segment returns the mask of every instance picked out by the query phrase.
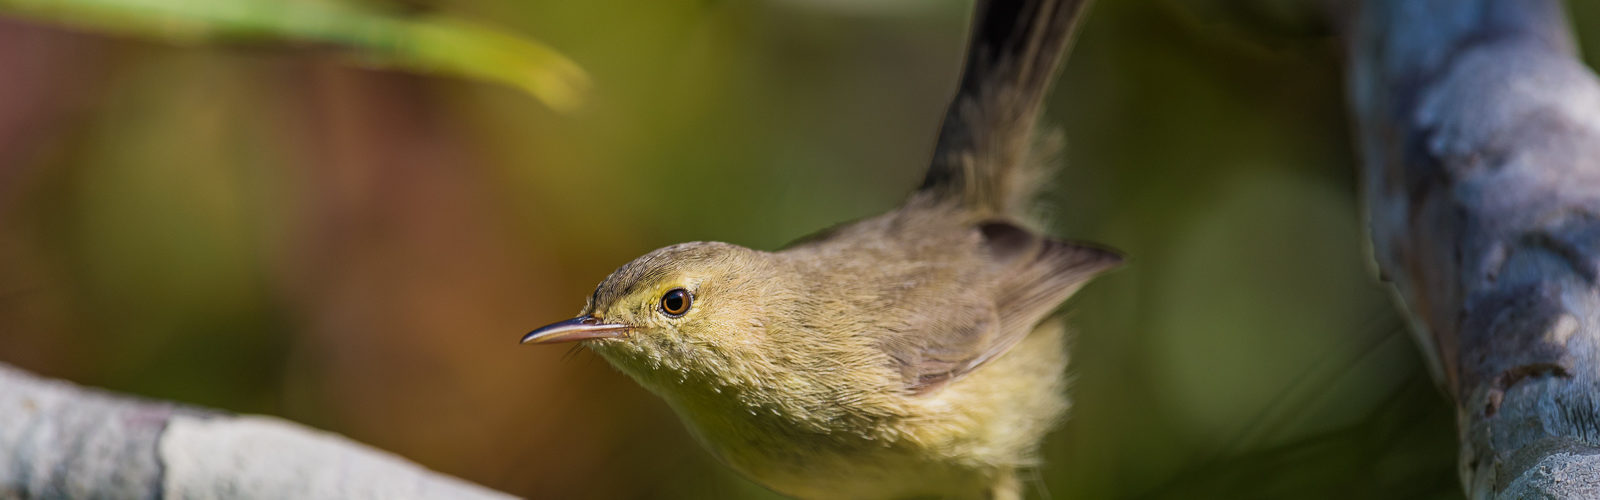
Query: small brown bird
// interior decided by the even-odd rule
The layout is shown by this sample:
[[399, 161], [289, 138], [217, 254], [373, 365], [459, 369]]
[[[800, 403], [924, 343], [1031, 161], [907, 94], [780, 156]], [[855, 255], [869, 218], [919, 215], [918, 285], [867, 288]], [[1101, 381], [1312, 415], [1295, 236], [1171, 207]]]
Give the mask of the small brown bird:
[[524, 344], [580, 341], [668, 402], [707, 448], [726, 464], [775, 491], [801, 498], [1019, 498], [1018, 469], [1036, 465], [1039, 441], [1066, 412], [1064, 327], [1048, 316], [1088, 280], [1120, 264], [1119, 255], [1104, 248], [1040, 237], [1029, 214], [1058, 142], [1034, 137], [1042, 103], [1069, 43], [1084, 0], [978, 0], [964, 74], [944, 122], [930, 169], [922, 186], [892, 212], [831, 228], [770, 253], [717, 242], [686, 243], [659, 249], [622, 266], [601, 282], [578, 317], [527, 333]]

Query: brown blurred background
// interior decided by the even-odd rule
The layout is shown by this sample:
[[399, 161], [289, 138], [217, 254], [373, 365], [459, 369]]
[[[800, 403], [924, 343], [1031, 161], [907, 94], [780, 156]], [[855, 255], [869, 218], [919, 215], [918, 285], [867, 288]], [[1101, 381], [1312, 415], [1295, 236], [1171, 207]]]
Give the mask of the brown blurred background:
[[[917, 184], [959, 64], [969, 3], [958, 0], [591, 1], [419, 0], [384, 6], [481, 20], [547, 42], [588, 71], [595, 85], [584, 108], [561, 114], [513, 88], [452, 78], [366, 69], [320, 50], [259, 44], [181, 45], [0, 17], [0, 361], [43, 374], [149, 397], [279, 416], [340, 433], [490, 487], [534, 498], [745, 498], [771, 495], [720, 467], [688, 437], [666, 406], [587, 352], [515, 344], [527, 329], [574, 314], [594, 285], [617, 265], [665, 243], [713, 239], [770, 249], [817, 228], [887, 209]], [[1068, 133], [1067, 166], [1050, 200], [1058, 235], [1104, 242], [1131, 254], [1131, 266], [1088, 287], [1067, 309], [1076, 328], [1075, 414], [1047, 444], [1048, 465], [1035, 478], [1055, 498], [1456, 498], [1454, 421], [1368, 263], [1343, 104], [1338, 46], [1314, 1], [1104, 0], [1093, 10], [1049, 110]], [[1579, 4], [1578, 25], [1600, 19], [1593, 5]]]

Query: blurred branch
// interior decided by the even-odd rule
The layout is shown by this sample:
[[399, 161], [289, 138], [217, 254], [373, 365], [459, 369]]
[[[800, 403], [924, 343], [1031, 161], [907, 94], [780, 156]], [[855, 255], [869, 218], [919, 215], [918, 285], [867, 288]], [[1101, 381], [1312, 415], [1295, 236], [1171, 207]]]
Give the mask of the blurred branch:
[[1600, 491], [1600, 337], [1600, 121], [1600, 82], [1579, 60], [1560, 2], [1553, 0], [1371, 0], [1353, 10], [1347, 24], [1349, 100], [1362, 146], [1366, 207], [1376, 261], [1409, 310], [1436, 377], [1456, 400], [1461, 446], [1459, 465], [1463, 484], [1471, 498], [1594, 498]]
[[155, 401], [143, 401], [39, 378], [0, 364], [0, 498], [432, 498], [497, 499], [509, 496], [427, 470], [400, 458], [333, 435], [272, 418], [257, 416], [238, 416]]
[[590, 84], [586, 73], [569, 59], [542, 43], [504, 31], [443, 15], [401, 15], [334, 1], [241, 0], [0, 0], [0, 15], [10, 15], [105, 33], [139, 36], [180, 43], [204, 43], [238, 41], [268, 41], [322, 46], [346, 50], [365, 64], [424, 72], [440, 73], [506, 84], [527, 91], [554, 109], [571, 110], [581, 104]]

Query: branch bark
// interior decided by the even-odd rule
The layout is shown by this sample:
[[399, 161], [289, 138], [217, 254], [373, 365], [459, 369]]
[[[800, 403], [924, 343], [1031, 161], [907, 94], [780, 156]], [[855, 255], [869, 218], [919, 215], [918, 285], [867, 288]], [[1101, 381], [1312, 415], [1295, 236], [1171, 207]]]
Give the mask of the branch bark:
[[431, 471], [393, 455], [329, 434], [270, 417], [230, 415], [220, 412], [120, 396], [40, 378], [0, 364], [0, 498], [425, 498], [502, 499], [510, 496]]
[[1600, 498], [1600, 298], [1600, 83], [1578, 59], [1561, 3], [1554, 0], [1368, 0], [1356, 8], [1346, 22], [1348, 96], [1361, 147], [1366, 205], [1375, 261], [1411, 314], [1415, 331], [1438, 380], [1456, 401], [1461, 446], [1459, 464], [1463, 484], [1471, 498]]

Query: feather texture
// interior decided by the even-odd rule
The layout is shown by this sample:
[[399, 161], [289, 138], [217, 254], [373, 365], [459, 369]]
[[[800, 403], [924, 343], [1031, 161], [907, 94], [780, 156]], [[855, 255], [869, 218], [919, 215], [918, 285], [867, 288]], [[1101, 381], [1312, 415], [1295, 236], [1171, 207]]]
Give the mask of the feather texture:
[[[721, 243], [687, 243], [659, 249], [623, 266], [601, 284], [582, 313], [590, 324], [603, 321], [628, 329], [626, 337], [586, 339], [587, 345], [671, 404], [702, 442], [727, 464], [776, 491], [804, 498], [903, 498], [908, 497], [1017, 498], [1016, 469], [1034, 464], [1038, 441], [1065, 412], [1065, 330], [1048, 316], [1086, 282], [1122, 262], [1115, 252], [1086, 244], [1051, 239], [1030, 231], [1028, 215], [1041, 180], [1051, 169], [1034, 134], [1042, 104], [1085, 2], [1081, 0], [979, 0], [966, 66], [924, 184], [899, 207], [887, 213], [831, 228], [772, 253]], [[662, 296], [683, 291], [693, 300], [685, 313], [663, 314]]]

